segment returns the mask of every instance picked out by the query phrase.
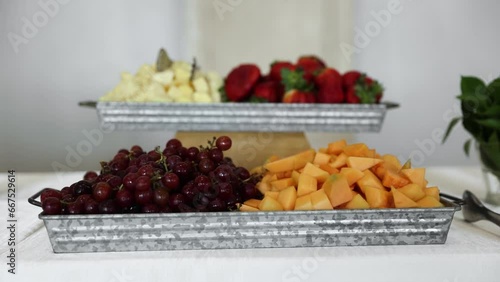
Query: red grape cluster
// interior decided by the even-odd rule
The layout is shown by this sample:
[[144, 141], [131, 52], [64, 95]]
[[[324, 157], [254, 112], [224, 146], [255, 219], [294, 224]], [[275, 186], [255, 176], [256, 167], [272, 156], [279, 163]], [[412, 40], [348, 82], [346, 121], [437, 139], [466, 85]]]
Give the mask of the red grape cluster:
[[263, 197], [254, 185], [259, 181], [258, 177], [250, 175], [249, 171], [242, 167], [236, 167], [230, 158], [224, 157], [223, 151], [230, 150], [233, 141], [225, 135], [208, 142], [208, 147], [191, 147], [186, 149], [178, 139], [170, 139], [162, 152], [159, 147], [145, 153], [140, 146], [135, 145], [129, 150], [121, 149], [110, 162], [101, 162], [101, 174], [90, 171], [85, 174], [82, 180], [60, 190], [48, 188], [42, 192], [41, 197], [43, 212], [47, 215], [72, 214], [151, 213], [228, 211], [237, 209], [237, 204], [249, 199]]

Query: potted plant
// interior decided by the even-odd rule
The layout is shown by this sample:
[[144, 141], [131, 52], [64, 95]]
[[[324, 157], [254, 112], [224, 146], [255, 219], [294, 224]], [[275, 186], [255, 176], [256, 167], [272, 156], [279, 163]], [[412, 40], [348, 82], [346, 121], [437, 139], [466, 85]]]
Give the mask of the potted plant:
[[457, 97], [461, 102], [462, 116], [452, 119], [443, 138], [443, 143], [445, 142], [453, 128], [461, 121], [464, 128], [471, 134], [472, 138], [466, 141], [464, 145], [465, 154], [468, 156], [472, 142], [474, 142], [478, 150], [487, 189], [487, 195], [485, 201], [491, 204], [500, 205], [500, 99], [500, 78], [495, 79], [487, 85], [480, 79], [476, 77], [462, 77], [461, 82], [461, 94]]

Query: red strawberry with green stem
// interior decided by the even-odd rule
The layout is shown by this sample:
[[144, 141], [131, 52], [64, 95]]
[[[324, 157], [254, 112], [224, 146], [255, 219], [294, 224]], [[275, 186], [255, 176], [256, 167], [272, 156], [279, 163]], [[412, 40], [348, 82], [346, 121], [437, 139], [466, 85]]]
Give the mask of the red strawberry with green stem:
[[360, 103], [365, 104], [370, 104], [379, 103], [380, 100], [383, 94], [383, 86], [379, 82], [372, 79], [363, 74], [361, 74], [353, 85], [350, 81], [346, 81], [349, 83], [343, 83], [347, 87], [346, 98], [346, 102], [349, 103], [356, 104]]
[[261, 76], [260, 70], [257, 65], [249, 64], [243, 64], [233, 69], [228, 75], [225, 81], [224, 90], [228, 100], [235, 102], [244, 100], [250, 96], [252, 90], [259, 80]]
[[286, 69], [282, 69], [281, 73], [282, 77], [282, 82], [285, 87], [285, 94], [282, 100], [283, 103], [316, 103], [316, 98], [314, 94], [314, 84], [311, 83], [304, 79], [304, 71], [298, 70], [293, 71]]
[[296, 68], [304, 71], [304, 77], [307, 81], [312, 82], [314, 81], [314, 75], [321, 70], [326, 67], [326, 64], [319, 58], [315, 56], [303, 56], [298, 59], [298, 60], [296, 64]]
[[315, 84], [318, 89], [317, 94], [317, 101], [320, 103], [342, 103], [345, 98], [344, 92], [342, 88], [342, 78], [340, 74], [335, 69], [331, 68], [324, 68], [315, 78]]
[[291, 63], [286, 61], [277, 61], [273, 63], [272, 63], [270, 67], [270, 71], [269, 75], [270, 79], [274, 80], [275, 81], [280, 82], [282, 81], [281, 72], [282, 69], [295, 70], [296, 66]]

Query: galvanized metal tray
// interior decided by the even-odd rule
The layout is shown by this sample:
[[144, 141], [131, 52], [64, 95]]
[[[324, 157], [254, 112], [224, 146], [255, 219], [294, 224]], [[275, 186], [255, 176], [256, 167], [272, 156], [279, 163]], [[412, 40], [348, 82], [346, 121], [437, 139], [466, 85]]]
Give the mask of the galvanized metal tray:
[[[98, 252], [176, 250], [263, 248], [324, 247], [345, 246], [398, 245], [444, 244], [455, 212], [461, 209], [459, 205], [442, 199], [443, 208], [379, 209], [353, 210], [307, 211], [267, 212], [230, 212], [196, 213], [91, 215], [69, 215], [49, 216], [40, 214], [38, 218], [43, 219], [54, 253]], [[33, 195], [29, 203], [40, 204], [35, 199], [38, 195]]]
[[190, 131], [254, 131], [277, 132], [312, 132], [317, 131], [328, 132], [379, 132], [381, 128], [387, 110], [399, 106], [393, 103], [369, 104], [294, 104], [272, 103], [219, 103], [205, 104], [114, 102], [81, 102], [80, 106], [95, 106], [101, 125], [114, 125], [117, 130], [167, 130]]

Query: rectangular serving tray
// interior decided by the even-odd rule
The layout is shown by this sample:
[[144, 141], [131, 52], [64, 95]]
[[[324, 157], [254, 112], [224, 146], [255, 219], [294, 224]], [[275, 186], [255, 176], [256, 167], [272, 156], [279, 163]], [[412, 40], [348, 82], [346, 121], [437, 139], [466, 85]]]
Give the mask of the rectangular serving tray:
[[287, 132], [313, 132], [317, 131], [330, 132], [379, 132], [381, 128], [387, 110], [399, 106], [393, 103], [369, 104], [301, 104], [266, 103], [214, 103], [210, 104], [158, 103], [114, 102], [80, 102], [81, 106], [95, 106], [101, 125], [113, 125], [118, 130], [167, 130], [190, 131], [242, 131]]
[[142, 251], [215, 249], [272, 248], [319, 247], [386, 245], [444, 244], [455, 212], [460, 210], [460, 205], [441, 199], [445, 207], [439, 208], [379, 209], [353, 210], [260, 212], [173, 213], [169, 214], [127, 214], [105, 215], [71, 215], [49, 216], [40, 214], [38, 218], [43, 219], [54, 253]]

